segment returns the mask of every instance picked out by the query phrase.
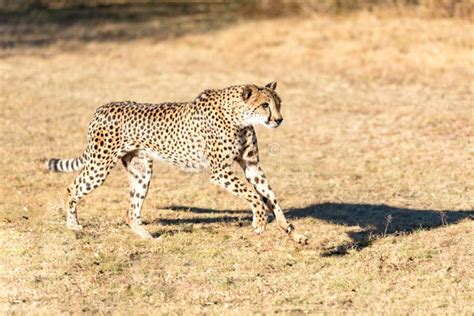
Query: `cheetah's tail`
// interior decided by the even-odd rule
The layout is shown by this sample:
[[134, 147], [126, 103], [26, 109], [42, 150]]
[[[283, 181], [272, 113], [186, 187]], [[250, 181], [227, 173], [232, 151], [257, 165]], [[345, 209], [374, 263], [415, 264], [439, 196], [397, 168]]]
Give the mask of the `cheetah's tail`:
[[72, 172], [81, 170], [84, 164], [84, 157], [80, 156], [76, 158], [66, 159], [58, 159], [54, 158], [46, 160], [46, 166], [48, 170], [55, 172]]

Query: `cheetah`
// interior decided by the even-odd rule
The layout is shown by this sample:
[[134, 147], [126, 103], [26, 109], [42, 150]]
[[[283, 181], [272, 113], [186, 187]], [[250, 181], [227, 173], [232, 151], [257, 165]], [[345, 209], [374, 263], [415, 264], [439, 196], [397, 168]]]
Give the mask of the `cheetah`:
[[[73, 230], [82, 230], [77, 214], [77, 205], [80, 199], [98, 187], [104, 182], [114, 165], [120, 160], [127, 171], [130, 190], [130, 206], [126, 213], [126, 221], [135, 233], [144, 238], [152, 238], [141, 219], [141, 210], [149, 188], [154, 160], [159, 160], [189, 171], [208, 171], [211, 181], [249, 203], [253, 213], [252, 225], [257, 234], [263, 234], [267, 224], [267, 212], [273, 212], [278, 225], [294, 241], [304, 245], [309, 241], [305, 236], [295, 231], [294, 226], [288, 222], [276, 198], [260, 165], [256, 134], [253, 126], [259, 124], [269, 128], [275, 128], [281, 125], [283, 119], [280, 112], [281, 100], [275, 91], [277, 83], [272, 82], [262, 87], [254, 85], [236, 85], [221, 89], [205, 90], [192, 102], [149, 104], [129, 101], [108, 103], [97, 109], [89, 125], [87, 146], [80, 157], [69, 159], [50, 159], [45, 162], [49, 171], [62, 172], [80, 171], [79, 175], [67, 189], [67, 208], [66, 226]], [[231, 167], [235, 161], [243, 170], [247, 183], [238, 178]]]

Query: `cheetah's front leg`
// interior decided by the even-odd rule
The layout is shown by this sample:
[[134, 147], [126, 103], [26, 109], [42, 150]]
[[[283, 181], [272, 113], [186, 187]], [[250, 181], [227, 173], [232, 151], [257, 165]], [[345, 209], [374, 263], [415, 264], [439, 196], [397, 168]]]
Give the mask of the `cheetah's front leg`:
[[242, 164], [245, 172], [245, 176], [247, 180], [251, 183], [260, 195], [265, 199], [266, 203], [269, 208], [273, 210], [276, 220], [279, 226], [296, 242], [302, 244], [307, 244], [308, 241], [307, 237], [295, 231], [294, 226], [287, 221], [281, 208], [268, 182], [264, 173], [257, 162], [254, 161], [250, 163], [247, 161], [243, 161]]
[[257, 234], [260, 234], [264, 232], [267, 222], [267, 218], [265, 206], [263, 201], [259, 194], [252, 188], [246, 185], [232, 172], [232, 171], [229, 165], [224, 168], [216, 168], [211, 171], [211, 181], [224, 188], [238, 197], [245, 199], [251, 205], [254, 220], [252, 224]]
[[252, 184], [254, 188], [259, 194], [264, 201], [267, 207], [272, 210], [275, 216], [277, 224], [295, 241], [301, 244], [307, 244], [308, 240], [306, 236], [296, 232], [294, 226], [287, 221], [281, 208], [277, 201], [274, 193], [272, 190], [264, 173], [260, 167], [257, 140], [253, 128], [248, 128], [243, 135], [243, 149], [239, 158], [238, 162], [244, 171], [246, 179]]

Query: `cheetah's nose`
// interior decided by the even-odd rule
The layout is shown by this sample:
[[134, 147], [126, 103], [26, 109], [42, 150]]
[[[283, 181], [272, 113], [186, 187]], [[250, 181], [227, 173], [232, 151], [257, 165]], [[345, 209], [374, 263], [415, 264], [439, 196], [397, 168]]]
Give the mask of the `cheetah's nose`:
[[275, 121], [277, 124], [281, 124], [283, 120], [283, 118], [278, 118], [280, 119], [276, 119]]

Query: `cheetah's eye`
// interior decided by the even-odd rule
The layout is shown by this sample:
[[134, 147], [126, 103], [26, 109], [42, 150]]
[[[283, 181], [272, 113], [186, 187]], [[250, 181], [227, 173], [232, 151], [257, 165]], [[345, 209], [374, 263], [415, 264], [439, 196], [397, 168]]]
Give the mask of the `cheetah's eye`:
[[261, 104], [261, 107], [265, 109], [266, 109], [270, 106], [269, 105], [268, 103], [265, 103]]

